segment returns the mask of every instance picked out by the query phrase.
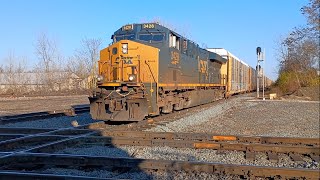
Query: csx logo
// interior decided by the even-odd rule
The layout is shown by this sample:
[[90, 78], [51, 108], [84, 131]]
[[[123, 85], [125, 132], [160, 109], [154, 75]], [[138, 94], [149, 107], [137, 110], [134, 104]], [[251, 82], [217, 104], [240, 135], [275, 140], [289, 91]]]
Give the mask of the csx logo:
[[121, 60], [122, 60], [124, 64], [133, 64], [133, 60], [132, 62], [133, 57], [123, 57], [122, 55]]
[[177, 52], [171, 51], [171, 64], [174, 64], [175, 65], [179, 63], [180, 59], [180, 54]]
[[207, 61], [205, 60], [199, 60], [199, 65], [198, 63], [199, 68], [199, 72], [203, 73], [207, 73]]

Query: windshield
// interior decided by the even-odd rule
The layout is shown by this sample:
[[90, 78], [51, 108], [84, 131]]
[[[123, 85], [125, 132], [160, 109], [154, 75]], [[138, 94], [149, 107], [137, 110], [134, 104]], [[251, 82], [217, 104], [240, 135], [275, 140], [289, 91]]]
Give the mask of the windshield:
[[159, 33], [155, 34], [140, 34], [139, 36], [139, 40], [146, 41], [154, 41], [158, 42], [163, 41], [164, 37], [164, 35]]
[[135, 38], [135, 34], [129, 34], [127, 35], [116, 35], [114, 39], [114, 42], [117, 42], [121, 40], [134, 40]]

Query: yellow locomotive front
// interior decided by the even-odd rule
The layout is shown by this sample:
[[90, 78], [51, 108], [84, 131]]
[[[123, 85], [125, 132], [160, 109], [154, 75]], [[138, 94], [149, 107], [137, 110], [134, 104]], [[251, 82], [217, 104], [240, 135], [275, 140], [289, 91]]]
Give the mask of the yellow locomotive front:
[[129, 40], [121, 40], [114, 43], [100, 52], [100, 59], [98, 63], [99, 70], [99, 74], [97, 78], [97, 88], [93, 94], [93, 96], [89, 98], [90, 102], [90, 112], [93, 119], [97, 119], [117, 121], [136, 121], [141, 120], [150, 113], [152, 114], [151, 102], [148, 101], [148, 96], [151, 96], [156, 89], [156, 87], [152, 87], [152, 84], [156, 84], [158, 80], [158, 69], [159, 49], [153, 47]]

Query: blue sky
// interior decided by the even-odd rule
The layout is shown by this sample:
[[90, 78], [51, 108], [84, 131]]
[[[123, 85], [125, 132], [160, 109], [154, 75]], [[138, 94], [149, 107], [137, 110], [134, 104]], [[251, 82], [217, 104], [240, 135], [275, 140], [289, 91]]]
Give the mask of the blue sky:
[[178, 33], [185, 34], [200, 45], [204, 44], [208, 47], [223, 47], [250, 65], [255, 67], [256, 61], [255, 49], [258, 45], [266, 49], [266, 74], [273, 79], [277, 79], [277, 58], [276, 48], [280, 38], [286, 35], [296, 26], [304, 25], [306, 21], [305, 17], [300, 13], [300, 8], [309, 2], [305, 0], [200, 0], [195, 1], [189, 0], [168, 0], [154, 1], [142, 0], [138, 1], [130, 0], [115, 1], [109, 0], [79, 0], [75, 1], [69, 0], [0, 0], [0, 64], [4, 65], [9, 52], [14, 52], [16, 56], [26, 57], [30, 66], [38, 61], [34, 53], [34, 45], [38, 34], [45, 33], [56, 41], [61, 53], [66, 57], [72, 55], [76, 48], [80, 48], [80, 41], [84, 38], [102, 38], [104, 47], [111, 42], [110, 35], [124, 24], [146, 22], [157, 19], [175, 28]]

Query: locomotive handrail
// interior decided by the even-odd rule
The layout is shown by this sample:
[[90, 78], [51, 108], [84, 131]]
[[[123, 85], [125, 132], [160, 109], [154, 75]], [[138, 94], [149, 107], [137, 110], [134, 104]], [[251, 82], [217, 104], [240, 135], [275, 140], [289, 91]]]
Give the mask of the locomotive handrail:
[[156, 80], [151, 69], [150, 65], [147, 61], [146, 59], [145, 62], [147, 65], [151, 74], [154, 81], [155, 83], [156, 81]]

